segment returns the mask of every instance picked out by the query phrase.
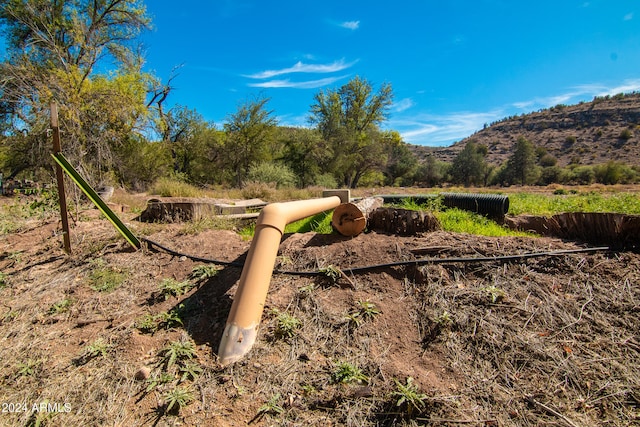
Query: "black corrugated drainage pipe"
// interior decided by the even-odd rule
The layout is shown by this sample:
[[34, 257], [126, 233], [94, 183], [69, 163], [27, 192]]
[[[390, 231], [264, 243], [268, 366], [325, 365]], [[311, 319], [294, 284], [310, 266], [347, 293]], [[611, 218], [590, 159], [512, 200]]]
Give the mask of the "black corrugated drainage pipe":
[[455, 193], [442, 193], [440, 194], [412, 195], [381, 195], [375, 197], [382, 197], [385, 203], [400, 203], [406, 199], [410, 199], [419, 204], [431, 201], [437, 197], [441, 197], [443, 201], [444, 206], [450, 208], [457, 208], [470, 211], [496, 219], [503, 219], [508, 212], [509, 208], [509, 201], [508, 196], [503, 195], [491, 194]]
[[453, 208], [453, 207], [470, 211], [496, 219], [502, 219], [508, 213], [509, 207], [509, 200], [507, 196], [495, 194], [480, 194], [458, 193], [442, 193], [443, 203], [446, 207]]

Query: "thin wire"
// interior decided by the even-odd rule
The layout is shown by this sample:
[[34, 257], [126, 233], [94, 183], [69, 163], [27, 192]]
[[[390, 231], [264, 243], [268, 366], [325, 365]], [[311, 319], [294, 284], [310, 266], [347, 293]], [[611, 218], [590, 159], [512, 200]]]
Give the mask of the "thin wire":
[[[341, 269], [339, 270], [346, 274], [354, 274], [382, 268], [412, 265], [437, 264], [460, 263], [469, 263], [500, 262], [521, 260], [525, 259], [549, 256], [558, 256], [568, 254], [600, 252], [612, 250], [607, 246], [599, 247], [537, 252], [512, 255], [508, 255], [492, 257], [465, 257], [443, 258], [425, 258], [408, 261], [402, 261]], [[244, 267], [244, 263], [223, 261], [200, 257], [182, 253], [171, 249], [158, 243], [146, 238], [139, 239], [147, 243], [151, 246], [155, 246], [174, 256], [185, 257], [195, 261], [240, 268]], [[312, 276], [325, 274], [317, 270], [313, 271], [301, 271], [277, 270], [273, 272], [277, 274], [304, 276]]]

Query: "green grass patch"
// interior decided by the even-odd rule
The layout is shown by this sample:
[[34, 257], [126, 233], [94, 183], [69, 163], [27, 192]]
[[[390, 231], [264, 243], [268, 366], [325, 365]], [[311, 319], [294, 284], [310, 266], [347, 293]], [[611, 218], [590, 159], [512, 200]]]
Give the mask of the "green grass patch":
[[126, 281], [128, 276], [126, 272], [119, 271], [105, 265], [101, 262], [98, 262], [98, 267], [91, 271], [89, 277], [91, 290], [92, 289], [99, 292], [110, 292], [121, 286]]
[[332, 211], [328, 211], [317, 214], [288, 224], [285, 228], [285, 233], [296, 233], [315, 232], [321, 234], [331, 234], [333, 230], [331, 225]]
[[433, 212], [440, 222], [443, 230], [453, 232], [465, 233], [492, 237], [507, 236], [531, 236], [531, 234], [510, 230], [481, 215], [455, 208]]
[[66, 298], [53, 304], [49, 309], [47, 313], [50, 315], [53, 315], [60, 314], [68, 312], [73, 302], [73, 300], [69, 298]]
[[640, 195], [631, 193], [607, 193], [590, 192], [581, 194], [556, 194], [550, 195], [523, 193], [509, 194], [510, 208], [508, 213], [516, 215], [524, 214], [550, 216], [558, 213], [577, 212], [588, 212], [632, 214], [640, 214]]

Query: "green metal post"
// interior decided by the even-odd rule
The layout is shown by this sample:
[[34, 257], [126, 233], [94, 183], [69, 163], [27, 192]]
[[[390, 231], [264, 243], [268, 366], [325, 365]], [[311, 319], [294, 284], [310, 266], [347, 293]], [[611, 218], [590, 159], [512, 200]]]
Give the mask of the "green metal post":
[[61, 152], [52, 155], [55, 160], [62, 168], [80, 188], [84, 193], [109, 220], [126, 240], [136, 249], [140, 248], [141, 244], [137, 237], [133, 234], [99, 196], [95, 191], [71, 165]]

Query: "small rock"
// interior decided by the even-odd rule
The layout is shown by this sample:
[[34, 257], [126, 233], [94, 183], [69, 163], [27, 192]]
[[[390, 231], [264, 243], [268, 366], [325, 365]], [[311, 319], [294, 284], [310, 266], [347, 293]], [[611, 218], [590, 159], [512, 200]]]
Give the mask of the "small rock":
[[150, 368], [146, 367], [142, 367], [135, 373], [134, 378], [139, 381], [145, 380], [149, 378], [151, 372]]

